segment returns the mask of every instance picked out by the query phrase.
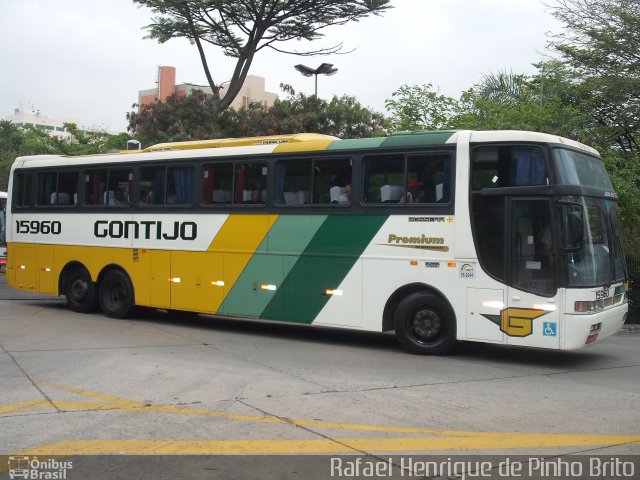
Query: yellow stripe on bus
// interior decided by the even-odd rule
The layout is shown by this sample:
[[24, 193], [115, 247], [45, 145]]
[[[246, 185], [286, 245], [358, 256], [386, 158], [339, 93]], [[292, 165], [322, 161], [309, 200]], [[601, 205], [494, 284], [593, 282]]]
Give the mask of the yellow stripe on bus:
[[337, 140], [334, 138], [327, 138], [325, 139], [312, 140], [302, 143], [284, 143], [280, 144], [274, 149], [274, 153], [306, 152], [311, 151], [322, 151], [327, 149], [329, 145], [335, 142]]
[[[277, 220], [279, 215], [250, 214], [246, 215], [230, 215], [208, 248], [208, 252], [219, 253], [225, 253], [225, 262], [223, 267], [225, 292], [229, 292], [257, 249], [260, 245], [273, 225]], [[214, 310], [218, 310], [224, 299], [215, 299]]]

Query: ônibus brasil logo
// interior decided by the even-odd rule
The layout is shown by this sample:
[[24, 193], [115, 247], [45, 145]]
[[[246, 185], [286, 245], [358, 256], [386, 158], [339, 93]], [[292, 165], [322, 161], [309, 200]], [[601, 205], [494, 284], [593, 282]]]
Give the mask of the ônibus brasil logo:
[[10, 479], [56, 480], [63, 480], [67, 479], [67, 471], [73, 468], [73, 461], [62, 461], [51, 458], [40, 460], [36, 457], [20, 456], [9, 456], [8, 460], [9, 474]]

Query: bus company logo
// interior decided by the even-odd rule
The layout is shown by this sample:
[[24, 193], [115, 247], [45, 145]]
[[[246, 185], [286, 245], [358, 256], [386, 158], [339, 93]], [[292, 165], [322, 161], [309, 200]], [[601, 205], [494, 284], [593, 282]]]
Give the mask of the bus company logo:
[[253, 145], [264, 145], [277, 144], [281, 144], [290, 143], [288, 139], [266, 139], [268, 140], [258, 141], [253, 143]]
[[475, 268], [473, 264], [465, 263], [460, 266], [459, 275], [460, 278], [467, 279], [474, 279], [475, 277]]
[[408, 221], [411, 223], [412, 222], [418, 222], [437, 223], [444, 223], [445, 221], [445, 217], [418, 217], [412, 216], [414, 217], [408, 217]]
[[417, 222], [434, 223], [447, 223], [451, 224], [454, 220], [454, 216], [448, 216], [444, 217], [438, 216], [431, 216], [423, 217], [411, 216], [407, 218], [409, 223]]
[[387, 243], [381, 245], [386, 246], [390, 246], [404, 248], [411, 248], [435, 251], [448, 252], [450, 247], [443, 245], [445, 241], [443, 237], [429, 237], [423, 234], [420, 236], [402, 236], [394, 234], [389, 234], [388, 237]]
[[27, 456], [9, 456], [8, 461], [8, 471], [10, 479], [57, 480], [63, 480], [67, 479], [67, 471], [73, 468], [73, 461], [61, 461], [51, 458], [44, 460], [40, 460], [36, 457], [31, 458]]
[[159, 240], [184, 240], [191, 241], [196, 239], [197, 235], [197, 224], [194, 222], [184, 222], [174, 221], [172, 225], [167, 222], [157, 221], [117, 221], [97, 220], [94, 224], [94, 236], [97, 238], [108, 238], [143, 239], [148, 240], [152, 239]]
[[499, 326], [501, 331], [511, 337], [525, 337], [533, 334], [533, 321], [550, 312], [538, 309], [508, 308], [501, 311], [499, 315], [482, 314], [482, 316]]

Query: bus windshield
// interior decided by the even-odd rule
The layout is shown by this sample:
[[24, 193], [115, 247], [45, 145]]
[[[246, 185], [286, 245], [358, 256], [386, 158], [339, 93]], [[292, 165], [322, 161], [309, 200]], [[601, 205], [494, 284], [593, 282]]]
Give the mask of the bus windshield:
[[582, 205], [570, 205], [564, 209], [565, 213], [564, 217], [568, 248], [567, 257], [569, 277], [569, 286], [578, 287], [587, 287], [610, 284], [615, 281], [624, 280], [626, 276], [620, 226], [619, 213], [617, 203], [613, 201], [593, 198], [586, 198], [581, 201]]
[[609, 191], [613, 191], [613, 187], [605, 168], [604, 164], [600, 158], [580, 152], [563, 148], [553, 148], [553, 154], [555, 170], [558, 178], [556, 182], [560, 184], [577, 185], [581, 185], [603, 189]]

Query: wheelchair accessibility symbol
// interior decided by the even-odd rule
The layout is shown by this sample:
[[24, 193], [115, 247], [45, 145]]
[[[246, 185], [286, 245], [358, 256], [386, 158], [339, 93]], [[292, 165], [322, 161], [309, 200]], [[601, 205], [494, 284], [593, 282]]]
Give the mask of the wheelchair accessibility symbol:
[[557, 336], [557, 323], [551, 322], [543, 322], [543, 336]]

